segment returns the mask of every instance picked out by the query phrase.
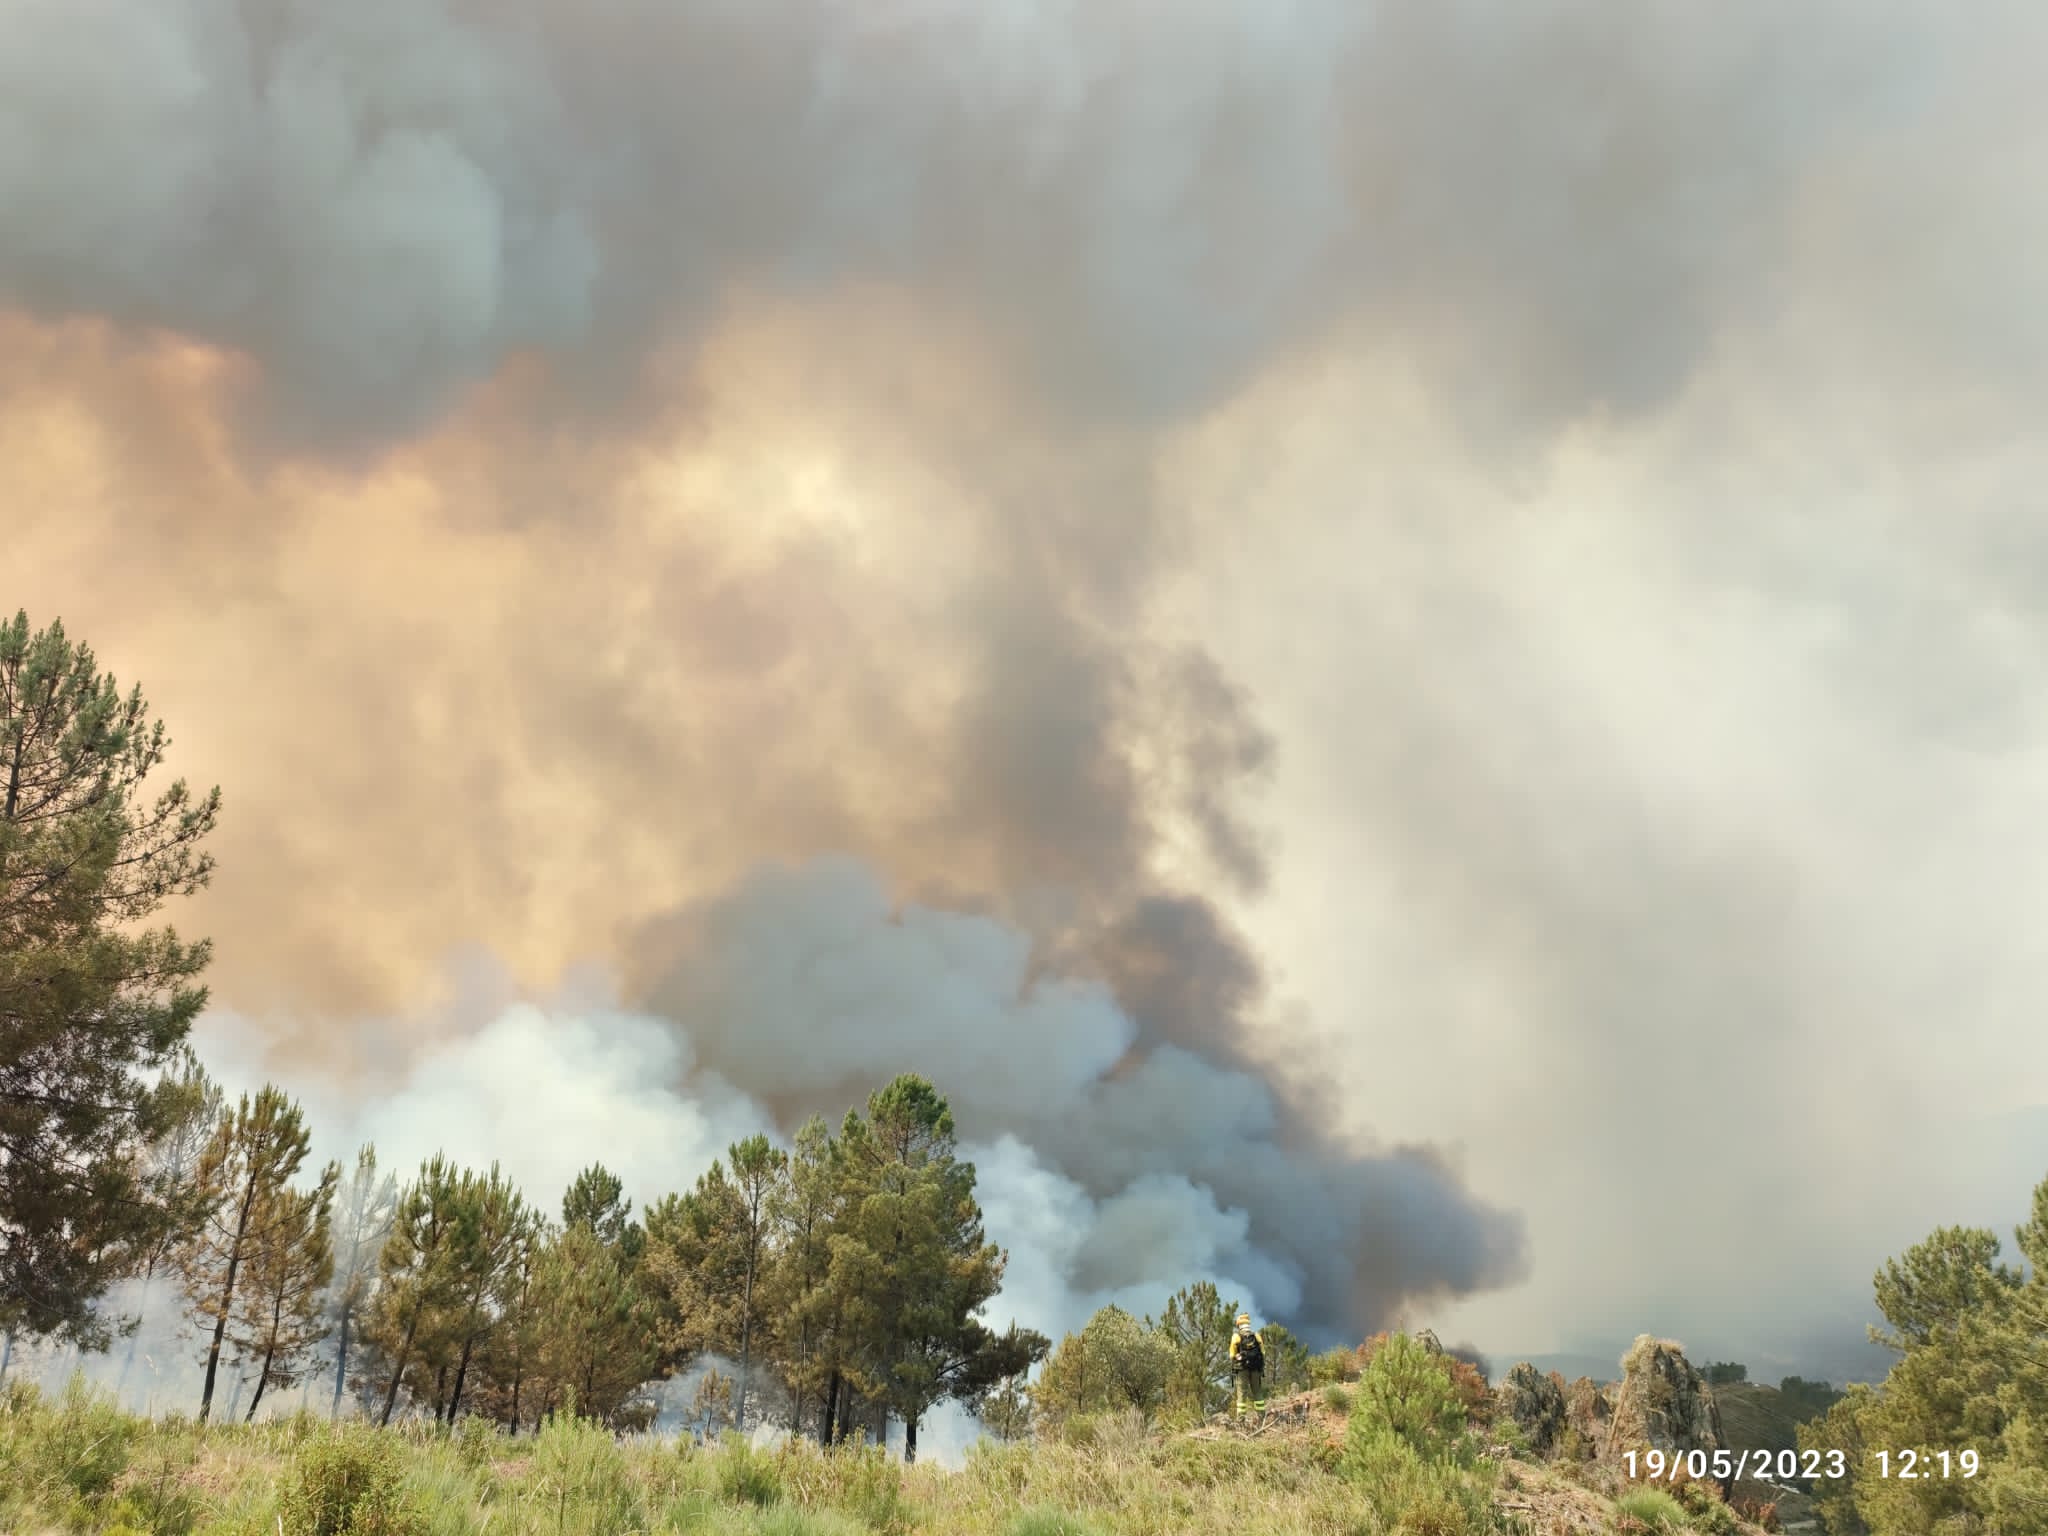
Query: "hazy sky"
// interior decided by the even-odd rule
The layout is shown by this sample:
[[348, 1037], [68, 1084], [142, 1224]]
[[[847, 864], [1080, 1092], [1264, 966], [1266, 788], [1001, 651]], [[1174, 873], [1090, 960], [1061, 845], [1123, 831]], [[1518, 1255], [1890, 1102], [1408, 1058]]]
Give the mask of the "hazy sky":
[[0, 246], [0, 601], [61, 618], [170, 722], [179, 772], [225, 789], [217, 885], [177, 920], [216, 939], [214, 1046], [232, 1073], [278, 1072], [326, 1109], [329, 1135], [517, 1162], [539, 1186], [603, 1155], [652, 1197], [745, 1129], [844, 1104], [904, 1066], [928, 1069], [961, 1107], [1024, 1312], [1065, 1326], [1088, 1306], [1210, 1274], [1277, 1314], [1336, 1331], [1404, 1316], [1494, 1351], [1594, 1347], [1647, 1330], [1793, 1357], [1889, 1253], [1947, 1217], [2016, 1219], [2041, 1168], [1984, 1149], [1974, 1118], [2048, 1103], [2048, 951], [2031, 932], [2048, 892], [2048, 516], [2048, 303], [2042, 12], [2025, 5], [684, 4], [639, 0], [0, 0]]

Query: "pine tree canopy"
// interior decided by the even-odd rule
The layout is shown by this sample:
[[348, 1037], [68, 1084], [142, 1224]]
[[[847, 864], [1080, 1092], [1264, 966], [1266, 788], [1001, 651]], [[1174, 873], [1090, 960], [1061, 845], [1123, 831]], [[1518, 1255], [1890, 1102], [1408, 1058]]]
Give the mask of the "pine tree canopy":
[[208, 947], [144, 925], [166, 900], [199, 889], [213, 866], [199, 846], [216, 821], [218, 790], [196, 800], [181, 779], [151, 801], [142, 788], [169, 746], [164, 726], [152, 721], [138, 688], [123, 695], [86, 647], [72, 643], [58, 623], [32, 635], [23, 612], [0, 628], [0, 1329], [103, 1347], [112, 1329], [93, 1305], [115, 1281], [145, 1264], [179, 1216], [155, 1195], [147, 1154], [182, 1110], [178, 1088], [155, 1088], [206, 1000], [196, 979], [208, 961]]

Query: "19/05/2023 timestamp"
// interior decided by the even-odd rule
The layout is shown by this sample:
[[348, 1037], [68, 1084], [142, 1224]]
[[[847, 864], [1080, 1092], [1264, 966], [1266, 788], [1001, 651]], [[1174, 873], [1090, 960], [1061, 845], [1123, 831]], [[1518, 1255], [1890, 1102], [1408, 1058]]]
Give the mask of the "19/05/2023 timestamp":
[[[1732, 1481], [1747, 1477], [1781, 1480], [1841, 1480], [1849, 1474], [1849, 1458], [1843, 1451], [1773, 1451], [1765, 1449], [1671, 1452], [1652, 1448], [1642, 1452], [1630, 1451], [1625, 1456], [1630, 1478], [1678, 1480], [1682, 1475], [1694, 1481], [1712, 1477]], [[1867, 1452], [1871, 1469], [1881, 1479], [1934, 1480], [1975, 1477], [1981, 1469], [1981, 1457], [1975, 1449], [1933, 1452], [1909, 1450]]]

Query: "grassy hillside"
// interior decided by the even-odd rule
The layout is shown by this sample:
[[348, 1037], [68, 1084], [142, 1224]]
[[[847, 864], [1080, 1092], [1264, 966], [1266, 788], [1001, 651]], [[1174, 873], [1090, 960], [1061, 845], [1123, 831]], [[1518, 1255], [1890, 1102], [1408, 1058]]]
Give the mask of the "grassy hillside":
[[1775, 1388], [1761, 1383], [1744, 1382], [1714, 1386], [1713, 1394], [1721, 1414], [1724, 1434], [1729, 1447], [1740, 1450], [1765, 1449], [1776, 1451], [1796, 1449], [1796, 1426], [1806, 1417]]
[[[871, 1450], [822, 1450], [803, 1442], [773, 1450], [620, 1439], [588, 1423], [554, 1422], [539, 1435], [510, 1441], [483, 1420], [467, 1419], [452, 1433], [418, 1422], [386, 1430], [294, 1419], [249, 1426], [139, 1421], [79, 1392], [55, 1403], [19, 1388], [0, 1398], [0, 1530], [25, 1533], [98, 1532], [114, 1536], [588, 1536], [697, 1532], [731, 1536], [1134, 1536], [1241, 1532], [1253, 1536], [1547, 1536], [1553, 1532], [1674, 1533], [1688, 1528], [1676, 1505], [1628, 1514], [1645, 1496], [1569, 1478], [1557, 1468], [1481, 1457], [1449, 1485], [1431, 1480], [1417, 1498], [1415, 1475], [1390, 1463], [1383, 1438], [1364, 1459], [1339, 1402], [1316, 1399], [1265, 1421], [1170, 1434], [1149, 1430], [1136, 1414], [1082, 1422], [1058, 1443], [980, 1447], [961, 1470], [903, 1466]], [[1722, 1536], [1750, 1533], [1719, 1505], [1696, 1529]]]

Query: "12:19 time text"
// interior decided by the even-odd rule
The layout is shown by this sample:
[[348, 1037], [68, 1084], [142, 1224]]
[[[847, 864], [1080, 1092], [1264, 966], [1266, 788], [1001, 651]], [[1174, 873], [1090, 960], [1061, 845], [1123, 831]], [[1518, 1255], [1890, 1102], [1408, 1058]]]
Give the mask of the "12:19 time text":
[[[1629, 1477], [1668, 1480], [1717, 1478], [1732, 1481], [1748, 1476], [1782, 1481], [1844, 1479], [1849, 1473], [1849, 1457], [1842, 1450], [1772, 1451], [1767, 1449], [1666, 1452], [1653, 1448], [1625, 1453]], [[1974, 1449], [1931, 1451], [1906, 1449], [1867, 1453], [1879, 1479], [1917, 1480], [1970, 1479], [1980, 1474], [1982, 1456]]]

